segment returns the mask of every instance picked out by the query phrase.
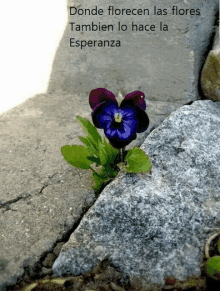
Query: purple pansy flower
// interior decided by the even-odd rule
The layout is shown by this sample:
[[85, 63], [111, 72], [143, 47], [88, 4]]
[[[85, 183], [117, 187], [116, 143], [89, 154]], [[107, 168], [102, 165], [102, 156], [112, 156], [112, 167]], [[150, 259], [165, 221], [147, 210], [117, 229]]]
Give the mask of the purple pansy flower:
[[149, 124], [149, 120], [148, 116], [144, 110], [146, 109], [145, 96], [143, 92], [139, 91], [135, 91], [131, 93], [127, 94], [119, 106], [117, 101], [113, 93], [104, 88], [98, 88], [91, 91], [89, 98], [89, 104], [93, 110], [92, 114], [92, 118], [94, 125], [98, 128], [102, 128], [111, 145], [118, 149], [122, 148], [129, 144], [132, 140], [136, 139], [136, 133], [140, 133], [145, 131]]

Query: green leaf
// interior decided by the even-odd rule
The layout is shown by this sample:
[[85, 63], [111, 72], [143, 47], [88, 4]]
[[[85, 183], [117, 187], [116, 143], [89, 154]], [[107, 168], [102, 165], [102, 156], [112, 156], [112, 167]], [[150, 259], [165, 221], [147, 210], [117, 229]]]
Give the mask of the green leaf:
[[125, 159], [127, 159], [132, 155], [146, 155], [146, 153], [138, 147], [136, 146], [131, 149], [129, 151], [128, 149]]
[[91, 157], [87, 157], [87, 158], [98, 165], [101, 165], [101, 162], [99, 158], [90, 156]]
[[87, 157], [92, 155], [91, 151], [88, 149], [82, 146], [75, 145], [69, 146], [71, 145], [66, 145], [61, 148], [61, 152], [65, 160], [70, 164], [78, 168], [85, 169], [89, 169], [91, 164], [92, 164], [92, 161], [87, 158]]
[[105, 145], [104, 147], [103, 143], [99, 143], [99, 154], [98, 154], [102, 165], [103, 165], [107, 164], [108, 160], [109, 159], [108, 154], [105, 149]]
[[88, 120], [79, 116], [77, 116], [77, 121], [80, 122], [83, 127], [83, 128], [88, 135], [87, 137], [79, 137], [81, 141], [85, 144], [90, 151], [100, 159], [102, 165], [111, 164], [109, 163], [114, 164], [115, 159], [118, 153], [118, 150], [113, 147], [108, 143], [106, 139], [102, 139], [95, 126]]
[[76, 116], [78, 122], [81, 123], [82, 126], [85, 132], [93, 138], [96, 143], [97, 141], [97, 143], [102, 141], [102, 139], [95, 126], [88, 120], [79, 116]]
[[92, 136], [90, 135], [87, 136], [87, 140], [88, 140], [90, 144], [90, 148], [92, 149], [96, 156], [97, 155], [98, 157], [98, 150], [99, 152], [98, 145], [99, 143], [100, 145], [100, 141], [94, 140]]
[[220, 279], [220, 256], [216, 256], [212, 257], [208, 260], [206, 264], [206, 269], [209, 276], [210, 274], [210, 276], [215, 278], [216, 279]]
[[126, 159], [130, 158], [131, 155], [137, 153], [135, 152], [139, 152], [136, 150], [140, 148], [136, 147], [133, 147], [132, 149], [128, 150], [127, 154], [125, 158]]
[[90, 146], [90, 143], [86, 137], [78, 137], [84, 144], [87, 148], [90, 148], [91, 144]]
[[97, 191], [99, 191], [103, 182], [99, 175], [95, 172], [93, 172], [93, 178], [94, 176], [95, 185], [91, 188]]
[[79, 116], [76, 116], [77, 120], [81, 125], [86, 133], [87, 133], [87, 137], [79, 137], [79, 138], [88, 148], [92, 153], [98, 157], [99, 155], [99, 149], [98, 145], [102, 142], [102, 138], [98, 132], [95, 126], [88, 120]]
[[103, 180], [104, 181], [109, 180], [107, 179], [115, 178], [117, 176], [118, 172], [118, 170], [116, 170], [112, 169], [111, 165], [107, 165], [103, 166], [99, 173]]
[[94, 190], [99, 191], [103, 183], [104, 183], [110, 180], [110, 177], [105, 177], [105, 175], [100, 175], [100, 173], [98, 174], [94, 171], [93, 170], [93, 175], [95, 183], [95, 186], [92, 187]]
[[79, 137], [79, 138], [86, 146], [93, 154], [97, 156], [98, 154], [98, 147], [94, 141], [93, 140], [91, 136], [86, 136], [88, 137]]
[[106, 165], [110, 164], [114, 164], [116, 157], [118, 153], [118, 150], [112, 147], [106, 140], [107, 139], [103, 139], [103, 143], [99, 143], [99, 157], [103, 166]]
[[108, 142], [107, 141], [104, 137], [103, 141], [103, 145], [104, 143], [105, 150], [108, 154], [108, 164], [114, 164], [116, 157], [119, 152], [120, 151], [112, 146], [110, 146], [112, 145]]
[[149, 158], [144, 151], [137, 147], [134, 147], [134, 148], [128, 151], [126, 156], [125, 159], [127, 163], [127, 166], [124, 168], [126, 172], [138, 173], [142, 173], [147, 172], [151, 169], [151, 164]]

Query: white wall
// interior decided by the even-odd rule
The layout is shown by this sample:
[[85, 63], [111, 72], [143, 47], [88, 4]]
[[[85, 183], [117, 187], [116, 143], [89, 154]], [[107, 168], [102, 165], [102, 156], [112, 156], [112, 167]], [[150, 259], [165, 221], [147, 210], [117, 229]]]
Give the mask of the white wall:
[[60, 40], [64, 31], [67, 20], [67, 2], [64, 0], [39, 0], [35, 1], [31, 0], [3, 0], [0, 4], [0, 114], [21, 103], [36, 94], [44, 92], [47, 88], [52, 64], [54, 56]]

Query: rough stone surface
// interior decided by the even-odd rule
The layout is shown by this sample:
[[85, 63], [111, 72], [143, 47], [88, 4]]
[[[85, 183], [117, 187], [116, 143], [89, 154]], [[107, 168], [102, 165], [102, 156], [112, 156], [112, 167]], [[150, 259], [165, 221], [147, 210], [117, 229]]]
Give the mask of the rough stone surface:
[[17, 279], [23, 274], [24, 268], [29, 266], [31, 261], [34, 265], [46, 252], [51, 251], [55, 243], [60, 240], [70, 230], [83, 214], [83, 208], [89, 207], [95, 200], [94, 192], [91, 188], [92, 175], [90, 171], [73, 168], [64, 160], [59, 149], [66, 144], [80, 143], [77, 136], [85, 134], [76, 120], [76, 115], [90, 114], [88, 99], [82, 100], [81, 96], [69, 95], [64, 96], [47, 94], [42, 94], [30, 99], [14, 109], [0, 115], [0, 154], [1, 158], [0, 165], [0, 250], [0, 290], [6, 285], [15, 284]]
[[[48, 91], [52, 93], [56, 92], [80, 94], [87, 97], [92, 88], [104, 87], [117, 95], [120, 91], [123, 96], [135, 90], [141, 90], [146, 94], [148, 111], [151, 116], [151, 125], [157, 126], [172, 112], [191, 101], [198, 99], [198, 83], [199, 75], [204, 59], [204, 55], [210, 42], [210, 38], [217, 15], [219, 4], [218, 0], [201, 1], [195, 0], [178, 0], [174, 1], [166, 0], [161, 4], [161, 0], [133, 1], [122, 0], [111, 3], [107, 0], [100, 0], [95, 2], [87, 0], [69, 0], [67, 12], [69, 16], [68, 22], [54, 60]], [[70, 16], [69, 7], [73, 6], [81, 9], [98, 7], [107, 10], [110, 4], [117, 8], [147, 8], [151, 11], [149, 16], [117, 15], [113, 16], [105, 14], [101, 16], [86, 15], [82, 16], [76, 15]], [[69, 46], [71, 37], [77, 40], [92, 40], [119, 39], [122, 43], [121, 48], [105, 47], [87, 47], [82, 49]], [[71, 31], [70, 21], [76, 24], [89, 24], [93, 23], [110, 24], [115, 24], [115, 30], [110, 32], [82, 31]], [[143, 31], [131, 31], [132, 20], [136, 24], [156, 24], [158, 30], [149, 32]], [[173, 5], [181, 9], [200, 9], [201, 15], [171, 15]], [[167, 9], [168, 14], [158, 16], [152, 15], [154, 7]], [[117, 32], [117, 25], [119, 21], [128, 26], [128, 30], [124, 32]], [[168, 25], [168, 31], [162, 32], [158, 29], [161, 22]]]
[[201, 86], [204, 93], [206, 97], [214, 101], [220, 101], [220, 47], [219, 30], [219, 26], [216, 30], [215, 38], [213, 47], [211, 51], [209, 53], [203, 68], [202, 70], [201, 79]]
[[152, 172], [143, 174], [132, 174], [120, 173], [119, 177], [105, 188], [95, 203], [86, 214], [77, 228], [63, 247], [59, 256], [53, 266], [53, 273], [58, 276], [69, 275], [76, 275], [88, 272], [104, 259], [108, 259], [126, 275], [142, 277], [146, 282], [163, 285], [167, 276], [173, 276], [179, 280], [184, 280], [191, 276], [200, 275], [205, 242], [211, 231], [210, 228], [219, 228], [220, 212], [220, 102], [205, 101], [196, 101], [191, 105], [182, 107], [165, 119], [163, 123], [148, 136], [141, 148], [149, 155], [152, 165]]

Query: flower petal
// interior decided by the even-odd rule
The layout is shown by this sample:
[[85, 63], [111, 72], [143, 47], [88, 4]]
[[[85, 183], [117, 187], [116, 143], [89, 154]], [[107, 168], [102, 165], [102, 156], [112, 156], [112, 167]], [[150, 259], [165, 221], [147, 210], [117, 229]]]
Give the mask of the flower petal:
[[107, 137], [109, 138], [108, 139], [110, 143], [114, 148], [119, 149], [124, 147], [128, 145], [131, 141], [135, 140], [137, 136], [136, 133], [132, 136], [131, 136], [129, 140], [119, 140], [117, 136], [116, 136], [112, 138]]
[[141, 133], [145, 131], [148, 128], [149, 124], [149, 118], [146, 112], [138, 107], [136, 106], [133, 107], [136, 109], [136, 118], [138, 121], [137, 129], [136, 131], [137, 133]]
[[130, 140], [130, 138], [136, 133], [137, 123], [139, 123], [135, 120], [131, 121], [131, 120], [127, 122], [124, 122], [123, 127], [122, 129], [118, 129], [117, 134], [118, 138], [121, 140]]
[[124, 130], [125, 134], [122, 135], [124, 136], [128, 136], [126, 137], [133, 135], [135, 131], [136, 133], [137, 131], [138, 121], [135, 119], [130, 119], [128, 120], [124, 120]]
[[127, 107], [119, 108], [119, 112], [121, 113], [123, 121], [124, 120], [131, 120], [135, 119], [136, 113], [136, 112], [135, 108], [126, 106]]
[[94, 125], [98, 128], [104, 128], [109, 127], [111, 123], [114, 119], [114, 115], [117, 111], [118, 113], [118, 107], [114, 102], [108, 101], [104, 101], [106, 102], [102, 102], [100, 105], [96, 106], [95, 110], [92, 113], [92, 118]]
[[134, 92], [127, 94], [123, 100], [120, 105], [120, 108], [124, 107], [128, 105], [131, 106], [135, 105], [144, 110], [146, 109], [145, 96], [143, 92], [141, 91], [134, 91]]
[[104, 101], [111, 101], [116, 103], [116, 105], [118, 105], [117, 101], [113, 93], [108, 90], [104, 88], [98, 88], [91, 91], [89, 97], [89, 101], [90, 107], [94, 110], [96, 109], [94, 108], [98, 106]]
[[134, 126], [135, 122], [138, 122], [136, 129], [136, 132], [139, 133], [143, 132], [148, 128], [149, 124], [149, 119], [147, 113], [143, 110], [141, 109], [137, 106], [133, 105], [132, 107], [127, 106], [119, 109], [122, 115], [123, 121], [131, 127]]
[[[109, 127], [104, 129], [105, 134], [106, 136], [109, 140], [112, 146], [118, 149], [124, 147], [129, 144], [132, 140], [136, 139], [136, 131], [138, 123], [138, 122], [135, 118], [135, 114], [134, 115], [133, 113], [133, 118], [129, 118], [125, 119], [123, 116], [122, 121], [123, 119], [122, 125], [117, 128], [113, 122], [111, 124]], [[136, 113], [134, 112], [136, 111], [132, 108], [128, 108], [128, 111]], [[122, 114], [124, 113], [123, 111]]]
[[117, 139], [117, 130], [119, 129], [109, 127], [104, 130], [106, 137], [111, 139], [116, 137]]

